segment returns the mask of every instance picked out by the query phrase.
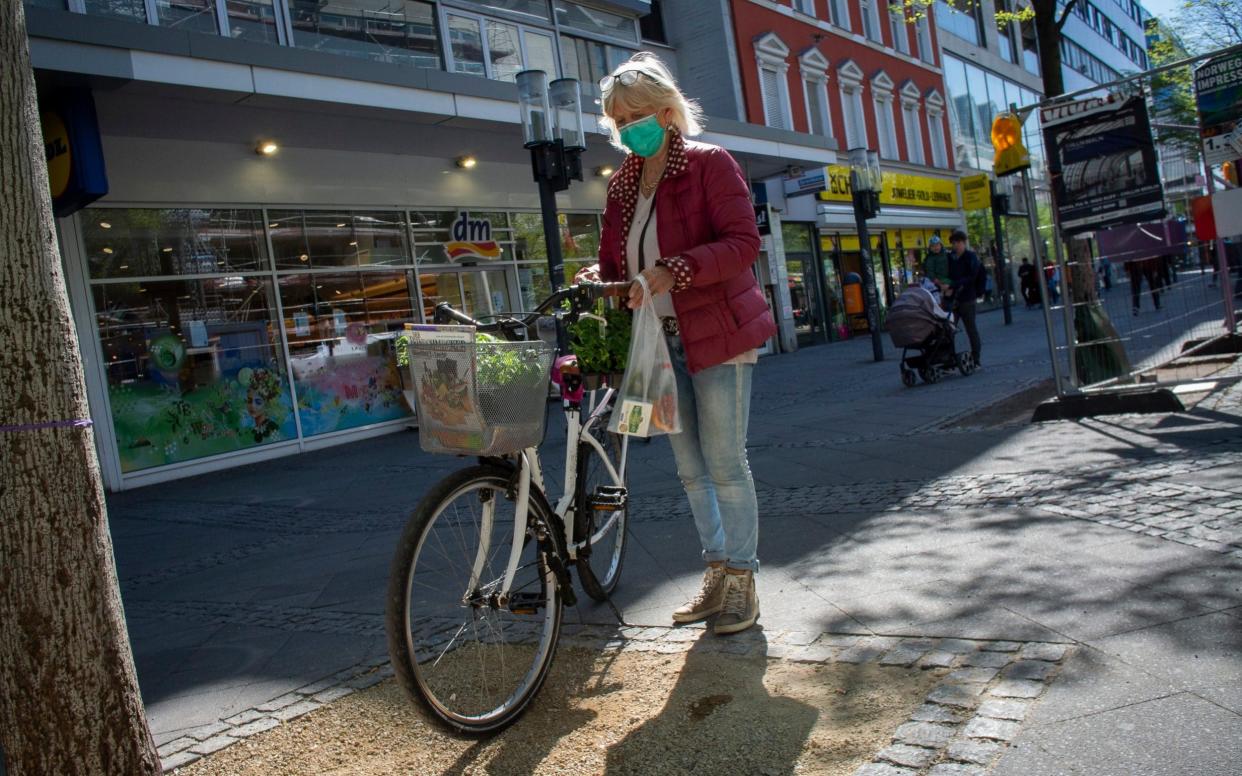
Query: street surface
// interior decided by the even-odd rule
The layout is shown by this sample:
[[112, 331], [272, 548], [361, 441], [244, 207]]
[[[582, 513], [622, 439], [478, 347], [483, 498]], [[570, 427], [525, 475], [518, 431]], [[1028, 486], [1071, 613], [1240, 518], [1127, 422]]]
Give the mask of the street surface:
[[[737, 651], [763, 646], [769, 657], [924, 662], [959, 667], [957, 679], [906, 725], [866, 773], [870, 776], [1092, 774], [1236, 774], [1242, 771], [1242, 383], [1223, 381], [1191, 412], [1173, 415], [1119, 416], [1032, 426], [1020, 418], [980, 427], [971, 414], [1050, 377], [1042, 314], [1018, 306], [1008, 328], [999, 311], [980, 314], [985, 370], [966, 378], [951, 374], [938, 384], [903, 388], [890, 342], [885, 363], [873, 363], [867, 338], [761, 359], [756, 373], [749, 448], [760, 501], [762, 641], [741, 639]], [[462, 461], [422, 453], [413, 432], [400, 434], [114, 495], [109, 505], [125, 607], [148, 715], [167, 767], [190, 761], [383, 678], [383, 596], [391, 553], [405, 518], [426, 488]], [[669, 613], [693, 592], [701, 572], [695, 533], [665, 439], [631, 450], [632, 535], [616, 603], [631, 627], [619, 631], [608, 607], [582, 603], [565, 621], [595, 626], [600, 646], [612, 640], [684, 642], [701, 631], [669, 628]], [[553, 411], [544, 462], [557, 463], [562, 436]]]

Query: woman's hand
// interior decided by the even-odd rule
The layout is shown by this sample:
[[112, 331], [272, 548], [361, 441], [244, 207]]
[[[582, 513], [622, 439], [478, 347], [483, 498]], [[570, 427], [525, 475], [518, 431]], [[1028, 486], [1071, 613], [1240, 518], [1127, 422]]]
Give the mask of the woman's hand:
[[[670, 291], [675, 283], [675, 279], [671, 271], [662, 266], [657, 266], [646, 269], [641, 274], [652, 294], [658, 294]], [[629, 309], [636, 309], [642, 305], [644, 298], [642, 286], [635, 279], [629, 291], [628, 305]]]

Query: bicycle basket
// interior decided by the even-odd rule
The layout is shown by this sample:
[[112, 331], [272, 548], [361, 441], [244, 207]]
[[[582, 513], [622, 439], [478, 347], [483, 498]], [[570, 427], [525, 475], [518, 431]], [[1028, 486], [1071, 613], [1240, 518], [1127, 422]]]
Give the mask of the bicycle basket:
[[482, 456], [507, 454], [538, 444], [543, 438], [550, 371], [555, 347], [541, 341], [514, 342], [477, 340], [473, 326], [414, 326], [410, 331], [409, 357], [418, 410], [420, 446], [427, 452]]

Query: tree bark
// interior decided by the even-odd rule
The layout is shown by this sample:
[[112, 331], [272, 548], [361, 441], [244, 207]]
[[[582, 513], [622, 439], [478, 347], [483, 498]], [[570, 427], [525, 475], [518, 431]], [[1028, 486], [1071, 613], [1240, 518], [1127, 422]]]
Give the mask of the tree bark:
[[51, 424], [88, 418], [83, 372], [56, 241], [22, 2], [0, 2], [0, 172], [5, 202], [0, 211], [0, 362], [0, 734], [9, 776], [48, 776], [52, 774], [139, 776], [160, 774], [159, 760], [145, 717], [124, 622], [93, 436], [89, 427]]

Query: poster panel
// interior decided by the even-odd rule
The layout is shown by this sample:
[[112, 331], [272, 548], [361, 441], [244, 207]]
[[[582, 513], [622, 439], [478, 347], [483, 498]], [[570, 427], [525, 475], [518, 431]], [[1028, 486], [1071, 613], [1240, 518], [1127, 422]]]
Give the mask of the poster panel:
[[1041, 109], [1041, 123], [1062, 233], [1069, 235], [1124, 224], [1156, 220], [1164, 216], [1165, 208], [1157, 155], [1152, 138], [1145, 100], [1140, 96], [1125, 97], [1111, 95], [1105, 98], [1094, 98], [1052, 105]]

